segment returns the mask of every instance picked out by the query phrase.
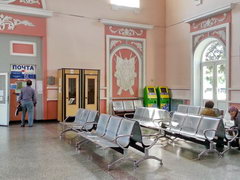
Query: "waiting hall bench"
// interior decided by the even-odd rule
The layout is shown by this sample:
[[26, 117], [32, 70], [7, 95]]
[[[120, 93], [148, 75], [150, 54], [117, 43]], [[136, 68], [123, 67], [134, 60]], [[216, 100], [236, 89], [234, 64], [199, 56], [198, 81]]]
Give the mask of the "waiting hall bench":
[[[170, 120], [170, 116], [168, 111], [162, 109], [145, 107], [138, 107], [134, 113], [127, 113], [123, 116], [127, 119], [129, 119], [134, 120], [139, 122], [140, 126], [152, 129], [155, 129], [158, 130], [160, 126], [161, 128], [162, 123], [169, 122]], [[129, 115], [131, 117], [133, 118], [129, 118]]]
[[198, 155], [198, 159], [202, 158], [201, 157], [209, 152], [214, 152], [221, 156], [221, 153], [214, 148], [214, 142], [216, 142], [216, 138], [221, 120], [220, 118], [217, 118], [202, 116], [193, 115], [176, 112], [173, 115], [172, 119], [171, 119], [169, 127], [164, 130], [166, 136], [172, 136], [183, 139], [198, 143], [199, 144], [205, 145], [209, 145], [209, 149], [205, 150]]
[[[95, 124], [98, 119], [99, 115], [99, 114], [97, 111], [93, 110], [82, 109], [80, 108], [77, 112], [75, 116], [75, 117], [68, 117], [62, 122], [59, 123], [62, 125], [62, 131], [60, 135], [60, 139], [66, 132], [72, 131], [77, 133], [80, 131], [91, 131], [94, 127], [95, 129]], [[73, 118], [74, 120], [73, 122], [69, 122], [67, 121], [71, 118], [71, 119]]]
[[[141, 162], [147, 159], [154, 159], [160, 161], [160, 165], [163, 166], [162, 160], [157, 157], [153, 156], [149, 156], [149, 150], [157, 143], [158, 139], [158, 135], [142, 135], [139, 123], [136, 121], [129, 120], [124, 118], [113, 116], [105, 114], [100, 114], [99, 121], [98, 119], [96, 131], [92, 131], [90, 132], [86, 131], [82, 131], [77, 134], [84, 139], [76, 144], [76, 146], [79, 150], [86, 142], [91, 142], [96, 144], [100, 146], [104, 149], [111, 148], [123, 154], [121, 158], [116, 160], [108, 165], [108, 170], [114, 165], [123, 160], [129, 160], [134, 162], [134, 166], [138, 166]], [[128, 157], [128, 147], [130, 146], [144, 153], [144, 157], [136, 161]], [[154, 137], [154, 140], [151, 140], [150, 137]]]

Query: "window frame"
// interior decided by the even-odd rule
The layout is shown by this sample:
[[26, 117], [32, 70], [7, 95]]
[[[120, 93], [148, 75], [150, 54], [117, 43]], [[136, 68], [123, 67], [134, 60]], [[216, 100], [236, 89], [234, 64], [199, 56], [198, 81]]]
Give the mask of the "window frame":
[[[228, 77], [226, 73], [226, 96], [225, 100], [219, 100], [218, 98], [217, 89], [218, 85], [217, 72], [217, 66], [220, 65], [224, 65], [227, 72], [227, 60], [226, 56], [225, 59], [219, 60], [204, 61], [204, 57], [202, 56], [206, 53], [205, 52], [211, 43], [213, 43], [213, 41], [211, 41], [203, 50], [202, 52], [200, 64], [200, 75], [201, 75], [200, 79], [201, 97], [202, 101], [210, 100], [217, 101], [221, 102], [220, 101], [224, 102], [227, 101], [228, 97], [228, 93], [227, 91], [228, 87], [227, 83], [228, 83], [227, 79]], [[212, 66], [213, 68], [213, 90], [212, 99], [204, 99], [203, 84], [203, 67], [207, 67], [208, 66]], [[216, 40], [224, 46], [225, 46], [225, 55], [227, 52], [226, 47], [227, 46], [220, 41], [222, 40], [217, 39]]]
[[116, 10], [121, 9], [126, 9], [130, 10], [134, 9], [135, 10], [139, 10], [141, 6], [141, 4], [140, 0], [138, 0], [139, 4], [139, 7], [134, 7], [126, 5], [121, 5], [115, 4], [111, 1], [113, 0], [110, 0], [110, 3], [112, 7], [112, 9]]

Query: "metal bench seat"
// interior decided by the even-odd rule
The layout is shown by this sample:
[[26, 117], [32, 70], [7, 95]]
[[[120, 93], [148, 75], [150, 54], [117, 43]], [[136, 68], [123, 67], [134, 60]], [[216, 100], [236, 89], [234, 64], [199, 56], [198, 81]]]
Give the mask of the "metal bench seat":
[[177, 110], [177, 112], [182, 113], [187, 113], [188, 111], [188, 109], [189, 105], [179, 104]]
[[165, 135], [162, 137], [174, 136], [183, 139], [192, 141], [201, 144], [205, 145], [209, 145], [209, 148], [203, 151], [198, 155], [198, 159], [199, 159], [204, 155], [209, 152], [215, 152], [219, 155], [221, 155], [219, 151], [218, 152], [214, 146], [214, 142], [218, 140], [216, 138], [217, 134], [221, 134], [222, 129], [219, 128], [220, 126], [221, 119], [204, 116], [201, 116], [191, 115], [175, 112], [177, 113], [174, 113], [169, 127], [165, 130]]
[[187, 112], [187, 114], [194, 115], [199, 115], [201, 107], [199, 106], [189, 106]]
[[99, 117], [96, 130], [95, 132], [90, 131], [92, 132], [84, 131], [78, 132], [79, 136], [82, 136], [85, 140], [77, 142], [76, 145], [77, 149], [79, 149], [81, 144], [85, 143], [86, 141], [87, 143], [87, 138], [91, 136], [91, 138], [97, 137], [99, 136], [103, 136], [105, 135], [108, 123], [111, 116], [112, 115], [105, 114], [101, 114]]
[[[123, 118], [111, 116], [110, 118], [105, 115], [100, 115], [99, 120], [97, 124], [96, 132], [90, 131], [92, 132], [79, 132], [78, 135], [86, 139], [77, 144], [80, 149], [85, 142], [89, 141], [94, 143], [100, 146], [104, 149], [107, 148], [111, 148], [123, 154], [123, 157], [114, 161], [108, 165], [109, 169], [117, 163], [126, 160], [130, 160], [135, 162], [134, 165], [137, 166], [141, 162], [146, 159], [150, 158], [159, 160], [162, 165], [162, 160], [154, 156], [149, 156], [148, 151], [158, 140], [152, 141], [147, 141], [151, 144], [143, 144], [147, 142], [143, 139], [139, 123], [135, 121]], [[131, 146], [144, 153], [146, 153], [144, 157], [137, 161], [133, 160], [127, 156], [128, 147]], [[139, 143], [141, 145], [135, 145]]]
[[220, 119], [216, 118], [214, 118], [203, 116], [198, 128], [198, 130], [195, 137], [199, 139], [206, 139], [210, 140], [210, 141], [214, 139], [218, 126], [220, 122]]
[[[132, 121], [133, 120], [137, 121], [139, 122], [141, 126], [148, 128], [159, 130], [160, 124], [160, 123], [164, 121], [169, 120], [169, 113], [165, 110], [160, 109], [156, 108], [152, 108], [140, 107], [139, 109], [138, 107], [133, 115]], [[127, 113], [125, 117], [125, 118], [129, 119], [131, 119], [127, 117], [128, 115]]]
[[[130, 140], [134, 124], [137, 122], [129, 120], [123, 118], [111, 116], [107, 125], [106, 130], [104, 135], [100, 136], [98, 135], [97, 130], [98, 132], [98, 127], [104, 127], [100, 124], [104, 122], [103, 121], [99, 121], [97, 125], [96, 133], [92, 133], [87, 132], [83, 133], [83, 132], [78, 133], [78, 135], [83, 137], [92, 142], [102, 147], [103, 149], [108, 148], [112, 148], [118, 151], [119, 152], [123, 153], [124, 156], [108, 165], [109, 169], [118, 162], [119, 162], [125, 159], [130, 159], [128, 158], [127, 157], [127, 149], [130, 143]], [[83, 144], [82, 142], [78, 147], [82, 146]], [[101, 119], [101, 114], [100, 117]]]
[[189, 115], [188, 115], [184, 121], [180, 132], [181, 135], [189, 136], [191, 137], [195, 137], [196, 134], [198, 129], [199, 124], [201, 120], [201, 116]]
[[60, 135], [60, 138], [62, 138], [62, 137], [65, 133], [70, 131], [77, 132], [84, 130], [87, 131], [92, 130], [94, 126], [94, 124], [98, 118], [98, 112], [96, 111], [84, 109], [78, 111], [75, 117], [75, 121], [66, 128], [63, 129]]
[[169, 124], [169, 127], [165, 130], [172, 133], [174, 133], [179, 134], [183, 124], [187, 116], [187, 114], [182, 114], [184, 113], [175, 112], [177, 113], [174, 113], [172, 118]]
[[84, 121], [80, 121], [80, 123], [78, 124], [73, 125], [73, 127], [71, 128], [82, 131], [83, 130], [89, 131], [90, 130], [94, 127], [94, 123], [98, 120], [98, 115], [99, 117], [98, 111], [90, 110], [89, 109], [89, 113], [87, 118], [85, 122]]
[[74, 118], [74, 121], [72, 122], [68, 122], [69, 119], [73, 117], [67, 117], [66, 120], [65, 118], [63, 122], [60, 122], [60, 124], [61, 124], [63, 129], [66, 127], [68, 127], [74, 124], [77, 124], [78, 123], [80, 119], [76, 117], [79, 117], [83, 111], [84, 111], [86, 110], [81, 108], [79, 109], [78, 110]]
[[214, 118], [203, 116], [200, 122], [197, 133], [196, 132], [195, 138], [201, 141], [205, 141], [209, 142], [209, 149], [207, 149], [203, 151], [198, 155], [198, 159], [202, 158], [200, 157], [202, 156], [206, 154], [206, 153], [213, 152], [217, 153], [219, 156], [221, 155], [220, 152], [215, 149], [213, 145], [214, 141], [213, 141], [216, 135], [217, 130], [220, 122], [220, 119], [216, 118]]

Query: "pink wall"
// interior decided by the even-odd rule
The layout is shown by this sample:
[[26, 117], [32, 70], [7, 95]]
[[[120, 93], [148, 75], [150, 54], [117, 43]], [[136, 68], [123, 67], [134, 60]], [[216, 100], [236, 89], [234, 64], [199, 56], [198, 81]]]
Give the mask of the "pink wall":
[[[81, 68], [92, 68], [101, 70], [101, 87], [106, 87], [105, 76], [105, 47], [104, 24], [100, 23], [97, 19], [111, 19], [121, 21], [126, 21], [136, 23], [155, 25], [155, 28], [151, 30], [147, 30], [147, 43], [146, 78], [146, 84], [157, 85], [165, 83], [165, 73], [164, 69], [165, 65], [165, 48], [164, 44], [165, 40], [165, 0], [160, 0], [142, 1], [142, 7], [138, 13], [131, 10], [122, 9], [118, 10], [113, 10], [108, 0], [74, 0], [70, 1], [60, 0], [49, 0], [47, 3], [47, 8], [54, 12], [54, 16], [48, 19], [48, 75], [57, 76], [56, 72], [58, 68], [68, 67]], [[48, 98], [56, 98], [51, 89], [51, 93], [48, 94]], [[58, 93], [56, 89], [54, 93]]]

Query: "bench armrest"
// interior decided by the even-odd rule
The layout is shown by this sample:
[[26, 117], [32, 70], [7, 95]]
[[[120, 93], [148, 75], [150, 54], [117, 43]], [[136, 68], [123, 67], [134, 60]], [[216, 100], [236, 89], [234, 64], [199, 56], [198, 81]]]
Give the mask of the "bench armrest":
[[92, 124], [93, 126], [99, 124], [97, 122], [93, 121], [91, 122], [85, 122], [81, 129], [85, 128], [86, 131], [89, 132], [85, 127], [88, 125]]
[[229, 142], [230, 143], [237, 139], [239, 134], [238, 128], [230, 128], [229, 130], [236, 132], [235, 135]]
[[62, 121], [65, 122], [68, 120], [70, 116], [68, 116]]
[[[92, 121], [94, 122], [85, 122], [84, 125], [83, 124], [81, 128], [75, 128], [78, 129], [83, 130], [87, 125], [91, 124], [96, 125], [98, 123], [96, 122]], [[81, 125], [76, 125], [73, 127], [79, 127]], [[89, 130], [85, 129], [87, 132], [91, 132]]]
[[203, 131], [203, 133], [206, 139], [210, 142], [213, 141], [209, 139], [206, 134], [211, 131], [217, 132], [216, 131], [215, 129], [207, 129]]
[[132, 135], [120, 135], [116, 137], [113, 141], [119, 145], [122, 149], [126, 148], [124, 147], [116, 141], [120, 138], [127, 137], [132, 137]]
[[158, 141], [160, 136], [159, 137], [160, 133], [156, 133], [158, 134], [148, 134], [142, 135], [142, 137], [146, 137], [150, 138], [151, 137], [155, 137], [153, 141], [148, 147], [147, 149], [149, 149], [153, 147], [157, 142]]

